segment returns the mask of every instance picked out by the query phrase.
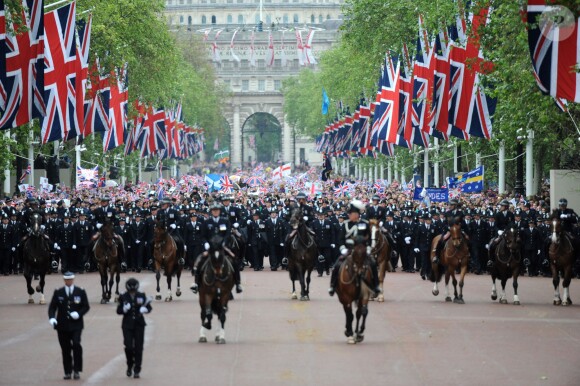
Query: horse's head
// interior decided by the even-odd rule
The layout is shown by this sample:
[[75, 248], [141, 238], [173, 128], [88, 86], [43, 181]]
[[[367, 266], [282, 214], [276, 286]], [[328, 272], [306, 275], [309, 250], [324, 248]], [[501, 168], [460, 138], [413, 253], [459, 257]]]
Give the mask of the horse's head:
[[38, 236], [40, 234], [41, 228], [42, 219], [40, 214], [36, 213], [34, 213], [31, 217], [31, 227], [32, 233], [34, 236]]
[[357, 236], [354, 241], [354, 246], [352, 250], [352, 258], [355, 264], [361, 267], [365, 260], [367, 255], [367, 251], [366, 240], [363, 236]]
[[155, 223], [154, 232], [154, 243], [158, 243], [164, 240], [166, 236], [167, 232], [167, 228], [165, 222], [163, 221], [158, 221]]
[[462, 245], [463, 241], [463, 236], [460, 223], [456, 222], [452, 225], [451, 225], [449, 230], [452, 244], [455, 248], [459, 248]]
[[112, 248], [115, 242], [114, 235], [113, 224], [110, 222], [106, 222], [103, 225], [100, 230], [101, 232], [101, 237], [103, 241], [107, 247]]
[[554, 214], [555, 215], [552, 215], [550, 226], [551, 240], [552, 243], [557, 244], [560, 242], [560, 237], [562, 230], [561, 222], [559, 218]]
[[509, 250], [513, 252], [516, 252], [520, 250], [520, 245], [521, 239], [517, 228], [512, 227], [505, 230], [504, 237], [506, 241], [506, 245]]
[[298, 229], [299, 225], [304, 221], [301, 208], [296, 207], [292, 212], [291, 217], [289, 221], [290, 226], [294, 229]]
[[377, 219], [373, 219], [369, 220], [370, 229], [371, 243], [371, 248], [375, 248], [378, 239], [378, 235], [380, 231], [379, 227], [379, 223]]
[[210, 238], [209, 243], [209, 253], [213, 260], [219, 259], [222, 252], [223, 252], [224, 242], [225, 242], [224, 238], [219, 235], [215, 235]]

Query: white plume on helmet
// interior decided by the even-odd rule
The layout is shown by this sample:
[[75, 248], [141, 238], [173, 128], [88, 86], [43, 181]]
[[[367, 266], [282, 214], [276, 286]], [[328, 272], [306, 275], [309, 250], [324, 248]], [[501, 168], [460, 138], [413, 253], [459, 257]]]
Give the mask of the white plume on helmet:
[[352, 201], [351, 204], [354, 208], [358, 209], [361, 213], [365, 211], [365, 204], [361, 201], [356, 199]]

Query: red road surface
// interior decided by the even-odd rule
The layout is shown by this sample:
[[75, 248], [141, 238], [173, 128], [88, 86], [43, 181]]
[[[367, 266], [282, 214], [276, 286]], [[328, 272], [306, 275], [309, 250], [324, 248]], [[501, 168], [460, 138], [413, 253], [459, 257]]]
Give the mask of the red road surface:
[[[224, 385], [247, 386], [276, 385], [580, 385], [580, 284], [576, 279], [571, 284], [571, 297], [575, 304], [569, 307], [553, 306], [551, 278], [521, 278], [519, 290], [522, 306], [502, 305], [490, 300], [491, 280], [489, 276], [467, 276], [464, 293], [466, 305], [444, 303], [444, 286], [438, 298], [431, 295], [431, 282], [421, 280], [417, 274], [397, 273], [386, 275], [386, 303], [371, 303], [364, 343], [349, 346], [343, 333], [345, 318], [339, 301], [326, 295], [329, 279], [313, 277], [310, 302], [290, 300], [290, 282], [286, 272], [246, 271], [242, 275], [245, 292], [231, 303], [226, 324], [226, 346], [213, 343], [217, 323], [206, 344], [198, 343], [200, 324], [198, 298], [188, 290], [191, 280], [188, 271], [182, 281], [183, 295], [170, 303], [155, 301], [152, 314], [147, 316], [146, 343], [141, 380], [126, 378], [121, 329], [121, 317], [116, 314], [114, 304], [100, 305], [100, 281], [96, 274], [77, 275], [75, 283], [88, 291], [91, 309], [85, 318], [85, 329], [83, 333], [84, 369], [80, 381], [63, 381], [60, 350], [55, 331], [48, 325], [47, 306], [28, 305], [24, 278], [20, 276], [0, 277], [0, 385], [58, 385], [62, 384], [105, 385]], [[155, 277], [150, 273], [133, 274], [141, 281], [141, 289], [154, 296]], [[51, 298], [53, 289], [63, 284], [60, 274], [47, 277], [47, 303]], [[510, 281], [507, 292], [510, 303], [513, 295]], [[122, 284], [130, 275], [124, 274]]]

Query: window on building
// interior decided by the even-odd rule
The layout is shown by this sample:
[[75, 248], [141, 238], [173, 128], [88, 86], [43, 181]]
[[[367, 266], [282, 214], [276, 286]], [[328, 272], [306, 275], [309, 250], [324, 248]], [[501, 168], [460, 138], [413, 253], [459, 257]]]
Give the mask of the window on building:
[[280, 68], [281, 66], [281, 59], [275, 59], [274, 62], [273, 66], [277, 68]]
[[245, 60], [241, 60], [240, 67], [243, 68], [247, 68], [245, 69], [249, 68], [249, 61], [244, 59]]
[[182, 15], [180, 15], [179, 20], [180, 24], [184, 24], [184, 16]]
[[210, 3], [216, 3], [216, 0], [210, 0]]
[[233, 17], [230, 13], [228, 16], [227, 14], [227, 24], [232, 24], [233, 22]]
[[293, 3], [297, 3], [300, 1], [298, 0], [293, 0]]
[[265, 84], [266, 84], [265, 80], [259, 80], [258, 83], [258, 91], [263, 91], [261, 92], [265, 91]]
[[331, 19], [331, 15], [329, 14], [328, 13], [326, 19], [329, 20]]
[[260, 16], [257, 12], [255, 15], [255, 24], [258, 24], [260, 21]]
[[249, 80], [242, 80], [242, 91], [249, 91]]
[[241, 0], [237, 0], [237, 3], [242, 3], [245, 1]]
[[320, 14], [319, 17], [319, 23], [323, 23], [323, 21], [324, 19], [322, 14]]
[[191, 25], [192, 23], [192, 16], [188, 16], [188, 25]]
[[293, 22], [296, 23], [300, 22], [299, 21], [299, 16], [298, 14], [294, 14], [293, 18]]
[[257, 67], [260, 68], [265, 68], [265, 60], [263, 59], [258, 59], [257, 62]]
[[231, 81], [229, 80], [225, 80], [224, 83], [225, 88], [228, 90], [232, 89], [231, 88]]
[[201, 24], [205, 24], [207, 23], [207, 19], [205, 15], [202, 15], [201, 20]]
[[216, 24], [216, 16], [214, 15], [212, 15], [211, 19], [211, 23], [214, 24]]
[[311, 16], [311, 23], [314, 24], [316, 20], [315, 17], [315, 16], [313, 13]]
[[288, 24], [289, 20], [289, 18], [288, 14], [284, 14], [283, 17], [283, 22], [284, 24]]
[[184, 0], [179, 0], [179, 4], [182, 5], [184, 4]]
[[266, 17], [266, 22], [268, 25], [271, 24], [272, 20], [271, 15], [268, 14]]
[[233, 2], [233, 0], [227, 0], [228, 5], [229, 4], [232, 4]]
[[244, 24], [244, 16], [242, 15], [238, 15], [238, 24]]
[[281, 90], [281, 80], [274, 80], [274, 90], [277, 91]]

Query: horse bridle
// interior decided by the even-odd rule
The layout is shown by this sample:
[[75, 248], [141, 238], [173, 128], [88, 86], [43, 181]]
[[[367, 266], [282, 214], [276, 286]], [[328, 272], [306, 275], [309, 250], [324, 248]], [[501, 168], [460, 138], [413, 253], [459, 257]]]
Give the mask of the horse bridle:
[[[226, 282], [230, 276], [229, 272], [228, 274], [220, 276], [216, 274], [216, 271], [213, 265], [210, 261], [213, 258], [211, 257], [205, 262], [204, 267], [209, 264], [209, 268], [213, 273], [214, 281], [210, 282], [207, 281], [207, 274], [204, 274], [203, 277], [204, 284], [210, 286], [214, 284], [216, 279], [221, 282]], [[219, 269], [223, 272], [226, 265], [229, 269], [230, 274], [233, 270], [233, 267], [230, 261], [225, 255], [225, 251], [214, 251], [222, 255], [223, 259], [222, 258], [222, 263]], [[202, 270], [205, 272], [205, 269]]]
[[[512, 248], [508, 246], [508, 241], [506, 237], [507, 231], [502, 235], [502, 239], [499, 243], [504, 242], [505, 247], [509, 252], [508, 258], [505, 260], [500, 257], [500, 249], [501, 249], [499, 244], [495, 251], [496, 256], [497, 260], [507, 265], [511, 260], [518, 262], [521, 260], [521, 254], [516, 253], [518, 252], [518, 248]], [[516, 239], [511, 243], [518, 243], [519, 234], [512, 229], [513, 237]], [[515, 258], [518, 256], [519, 255], [519, 258]]]
[[[381, 231], [380, 230], [377, 225], [373, 225], [371, 228], [371, 246], [373, 249], [371, 250], [371, 254], [376, 255], [385, 248], [387, 243], [385, 242], [381, 243], [377, 246], [376, 244], [378, 237], [376, 237], [377, 233]], [[382, 241], [386, 241], [382, 238], [381, 239]]]

